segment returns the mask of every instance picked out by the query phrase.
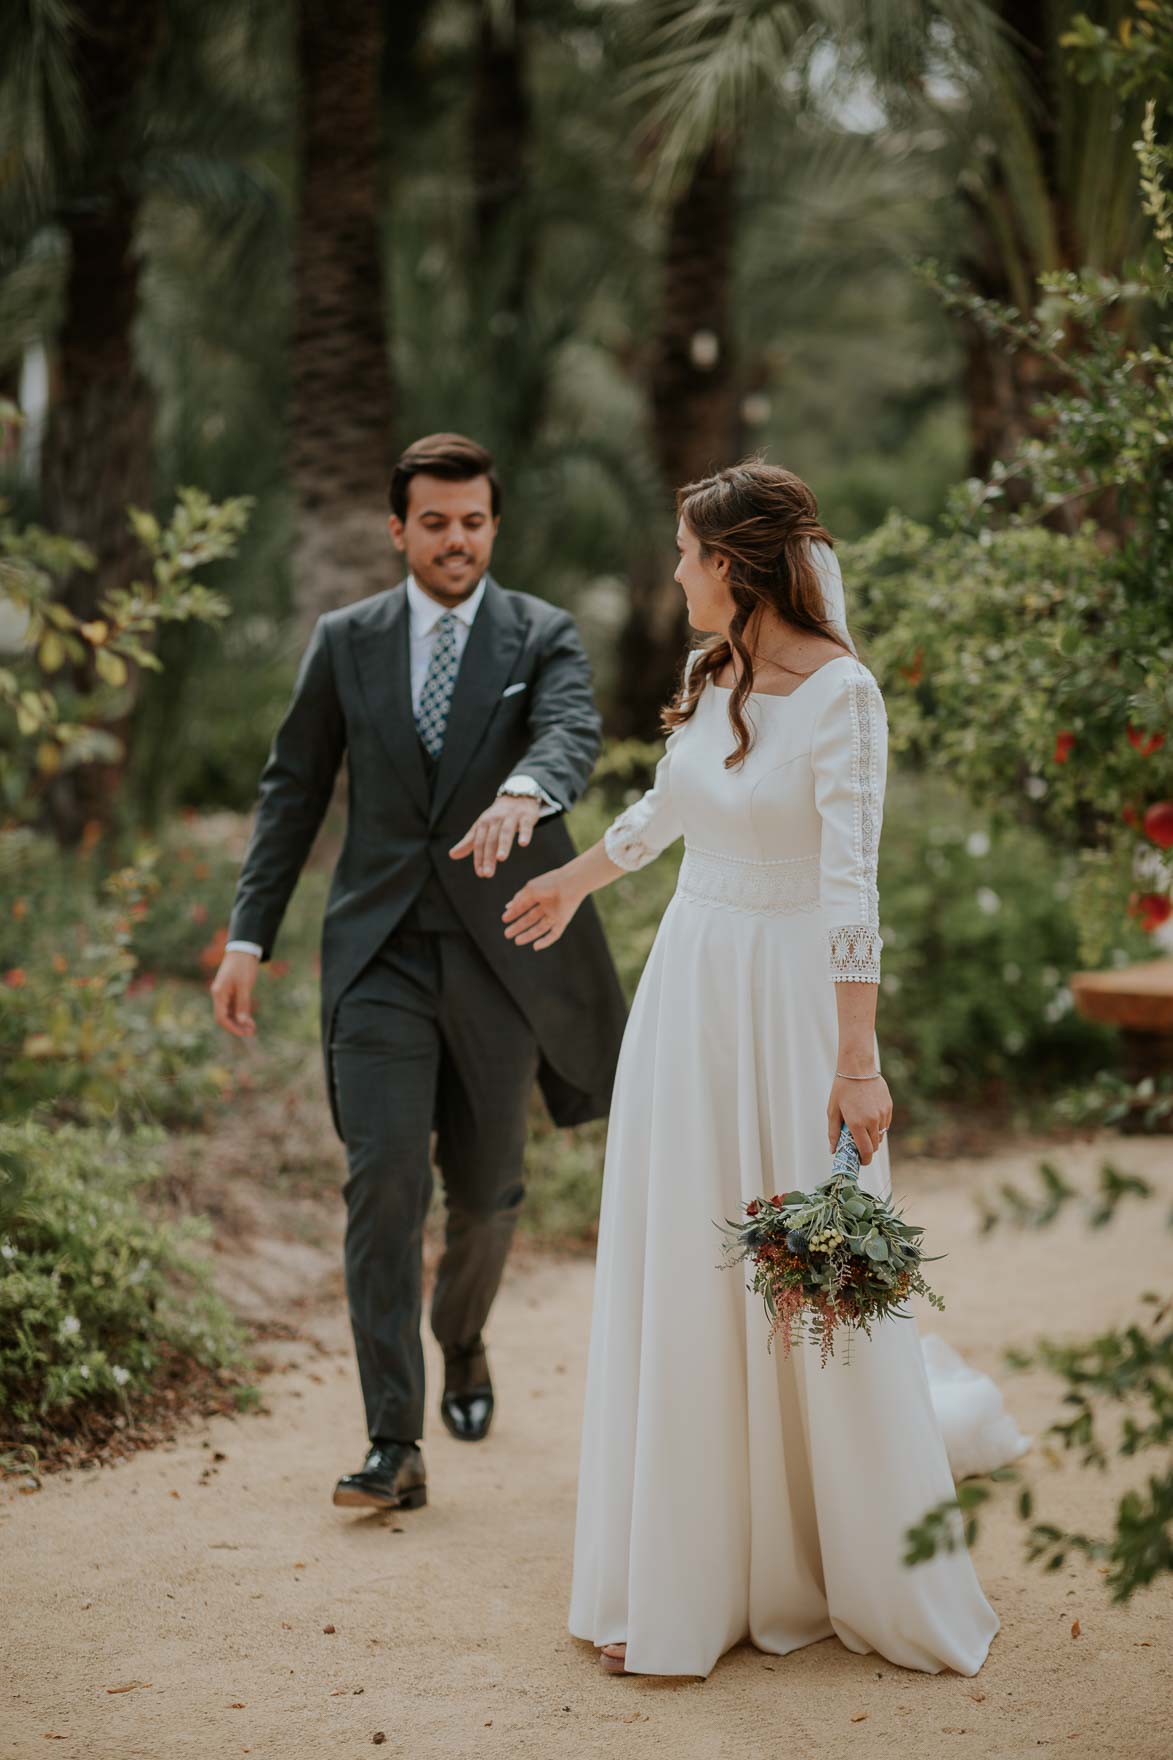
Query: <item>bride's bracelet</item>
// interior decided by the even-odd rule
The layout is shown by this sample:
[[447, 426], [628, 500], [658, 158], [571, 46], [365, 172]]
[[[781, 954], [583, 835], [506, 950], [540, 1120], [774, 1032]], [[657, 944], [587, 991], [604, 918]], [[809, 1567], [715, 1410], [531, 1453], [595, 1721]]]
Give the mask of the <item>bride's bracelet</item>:
[[868, 1075], [852, 1075], [836, 1070], [835, 1075], [844, 1079], [855, 1080], [868, 1080], [877, 1079], [883, 1073], [879, 1070], [872, 1072]]

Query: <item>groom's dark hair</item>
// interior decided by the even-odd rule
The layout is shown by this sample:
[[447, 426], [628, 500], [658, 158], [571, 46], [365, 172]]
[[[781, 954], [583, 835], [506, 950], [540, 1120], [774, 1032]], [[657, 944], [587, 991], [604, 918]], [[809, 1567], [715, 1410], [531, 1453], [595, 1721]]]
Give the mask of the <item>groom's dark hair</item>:
[[476, 441], [456, 433], [435, 433], [415, 441], [403, 452], [392, 471], [389, 490], [390, 510], [402, 521], [406, 520], [410, 480], [416, 475], [427, 474], [449, 481], [467, 481], [482, 475], [487, 476], [490, 486], [492, 515], [498, 517], [501, 506], [501, 487], [492, 455]]

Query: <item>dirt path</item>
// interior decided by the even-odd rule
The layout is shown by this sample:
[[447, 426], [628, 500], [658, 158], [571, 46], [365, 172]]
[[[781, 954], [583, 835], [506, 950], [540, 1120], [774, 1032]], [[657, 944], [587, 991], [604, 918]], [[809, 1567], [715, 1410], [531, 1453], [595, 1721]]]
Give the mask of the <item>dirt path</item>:
[[[411, 1516], [355, 1516], [331, 1508], [332, 1480], [360, 1460], [364, 1433], [338, 1274], [330, 1251], [277, 1243], [235, 1266], [240, 1295], [258, 1309], [299, 1311], [311, 1342], [274, 1345], [263, 1413], [201, 1425], [172, 1446], [111, 1469], [51, 1477], [36, 1496], [12, 1497], [0, 1510], [6, 1708], [0, 1715], [0, 1757], [106, 1760], [279, 1756], [285, 1760], [352, 1760], [373, 1750], [416, 1760], [670, 1755], [681, 1760], [966, 1755], [1009, 1760], [1051, 1749], [1078, 1759], [1168, 1760], [1172, 1609], [1167, 1585], [1112, 1609], [1095, 1568], [1078, 1562], [1049, 1577], [1021, 1560], [1021, 1527], [1006, 1496], [986, 1520], [975, 1562], [1004, 1625], [977, 1679], [909, 1673], [828, 1640], [779, 1660], [740, 1647], [703, 1683], [603, 1678], [590, 1649], [565, 1633], [579, 1420], [592, 1275], [588, 1261], [518, 1260], [495, 1313], [490, 1340], [499, 1395], [498, 1425], [484, 1446], [457, 1445], [429, 1418], [430, 1507]], [[897, 1185], [948, 1258], [933, 1269], [949, 1308], [931, 1324], [1004, 1385], [1018, 1421], [1034, 1435], [1056, 1410], [1046, 1378], [1007, 1375], [1000, 1350], [1044, 1330], [1089, 1332], [1132, 1313], [1132, 1294], [1168, 1279], [1164, 1204], [1133, 1205], [1107, 1233], [1089, 1234], [1074, 1217], [1042, 1235], [977, 1240], [968, 1196], [1005, 1178], [1026, 1178], [1036, 1157], [1021, 1155], [914, 1168]], [[1027, 1458], [1042, 1514], [1096, 1531], [1125, 1481], [1048, 1463], [1038, 1445]], [[1103, 1145], [1121, 1166], [1173, 1184], [1168, 1142]], [[1103, 1156], [1093, 1144], [1058, 1154], [1066, 1171], [1088, 1180]]]

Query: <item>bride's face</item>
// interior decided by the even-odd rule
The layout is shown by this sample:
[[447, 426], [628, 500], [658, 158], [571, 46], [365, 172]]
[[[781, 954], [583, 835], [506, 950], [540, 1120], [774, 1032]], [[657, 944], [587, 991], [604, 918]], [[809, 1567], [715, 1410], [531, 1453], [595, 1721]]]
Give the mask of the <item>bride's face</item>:
[[697, 538], [681, 517], [677, 530], [678, 565], [674, 577], [685, 594], [689, 623], [693, 629], [706, 633], [725, 634], [735, 608], [728, 584], [729, 561], [716, 552], [702, 559]]

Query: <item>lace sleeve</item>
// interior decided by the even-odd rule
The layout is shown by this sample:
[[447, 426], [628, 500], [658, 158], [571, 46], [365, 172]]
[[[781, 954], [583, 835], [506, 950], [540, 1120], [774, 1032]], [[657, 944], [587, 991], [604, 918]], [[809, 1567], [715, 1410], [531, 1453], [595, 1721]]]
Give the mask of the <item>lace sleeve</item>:
[[[607, 856], [618, 866], [628, 871], [635, 871], [650, 862], [682, 834], [683, 826], [673, 802], [671, 784], [672, 751], [690, 723], [686, 723], [669, 734], [664, 753], [657, 766], [652, 786], [607, 827], [603, 839]], [[685, 669], [686, 680], [694, 659], [690, 654]]]
[[879, 900], [876, 876], [887, 759], [887, 722], [882, 695], [871, 673], [858, 663], [848, 666], [821, 712], [814, 731], [812, 751], [816, 801], [821, 818], [820, 903], [828, 918], [828, 968], [832, 981], [880, 982]]

